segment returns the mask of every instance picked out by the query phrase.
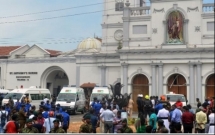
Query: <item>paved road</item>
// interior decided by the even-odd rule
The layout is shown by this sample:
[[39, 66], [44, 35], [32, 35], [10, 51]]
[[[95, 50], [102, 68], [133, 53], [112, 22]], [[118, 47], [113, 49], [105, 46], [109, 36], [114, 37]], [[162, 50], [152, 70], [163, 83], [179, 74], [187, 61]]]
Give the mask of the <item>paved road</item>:
[[70, 122], [80, 122], [82, 120], [83, 116], [83, 114], [79, 113], [75, 114], [77, 115], [70, 115]]

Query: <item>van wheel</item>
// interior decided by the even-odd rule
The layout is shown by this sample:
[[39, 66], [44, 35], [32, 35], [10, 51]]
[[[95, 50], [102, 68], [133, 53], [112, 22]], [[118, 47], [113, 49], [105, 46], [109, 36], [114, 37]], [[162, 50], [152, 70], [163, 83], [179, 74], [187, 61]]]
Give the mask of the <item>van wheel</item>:
[[84, 107], [83, 110], [80, 112], [83, 114], [86, 112]]
[[74, 115], [78, 114], [77, 113], [77, 110], [76, 109], [71, 113]]

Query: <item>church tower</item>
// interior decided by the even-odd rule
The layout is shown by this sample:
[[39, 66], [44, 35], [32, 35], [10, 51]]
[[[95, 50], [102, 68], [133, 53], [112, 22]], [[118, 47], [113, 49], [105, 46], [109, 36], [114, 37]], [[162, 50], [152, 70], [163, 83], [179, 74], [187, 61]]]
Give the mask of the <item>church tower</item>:
[[145, 0], [109, 0], [104, 0], [104, 7], [102, 25], [102, 39], [103, 43], [102, 47], [102, 51], [114, 51], [116, 50], [119, 43], [120, 42], [122, 41], [122, 37], [119, 36], [122, 36], [123, 26], [123, 19], [122, 21], [124, 6], [125, 8], [125, 3], [128, 1], [130, 2], [130, 7], [140, 7], [145, 6]]

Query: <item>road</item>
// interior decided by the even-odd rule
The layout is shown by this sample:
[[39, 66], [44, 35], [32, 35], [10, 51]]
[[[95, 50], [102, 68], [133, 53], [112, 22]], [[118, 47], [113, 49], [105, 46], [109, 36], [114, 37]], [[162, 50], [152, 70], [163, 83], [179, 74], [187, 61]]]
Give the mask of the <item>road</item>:
[[76, 115], [70, 115], [70, 122], [80, 122], [82, 120], [83, 116], [84, 115], [78, 112], [77, 113]]

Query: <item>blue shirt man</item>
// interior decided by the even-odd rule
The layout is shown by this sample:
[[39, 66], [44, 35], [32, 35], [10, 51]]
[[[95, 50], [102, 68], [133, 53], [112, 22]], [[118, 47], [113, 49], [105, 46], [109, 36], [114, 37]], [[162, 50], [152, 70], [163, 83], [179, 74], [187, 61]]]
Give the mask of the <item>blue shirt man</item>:
[[45, 107], [47, 106], [43, 106], [44, 111], [42, 113], [43, 118], [45, 118], [45, 119], [49, 117], [48, 108]]
[[98, 120], [98, 117], [94, 115], [94, 110], [92, 108], [90, 111], [91, 121], [91, 123], [93, 131], [93, 133], [96, 133], [96, 129]]
[[160, 101], [155, 107], [155, 109], [156, 115], [159, 111], [159, 110], [163, 109], [163, 105]]
[[182, 122], [181, 121], [182, 113], [177, 107], [172, 113], [171, 120], [171, 122], [178, 123]]
[[59, 112], [62, 112], [63, 110], [61, 106], [59, 105], [61, 104], [57, 104], [57, 108], [59, 108]]
[[16, 110], [19, 111], [21, 107], [21, 101], [20, 103], [18, 99], [17, 102], [15, 104]]
[[66, 133], [67, 131], [67, 130], [69, 127], [70, 121], [70, 117], [65, 111], [65, 109], [62, 109], [62, 112], [60, 113], [63, 117], [63, 125], [62, 123], [63, 128], [65, 131]]
[[26, 113], [27, 111], [28, 113], [31, 107], [31, 105], [28, 101], [25, 106]]
[[51, 105], [47, 100], [47, 103], [45, 105], [48, 111], [51, 111]]
[[100, 110], [102, 107], [102, 106], [99, 102], [98, 100], [95, 104], [93, 109], [95, 110], [95, 115], [98, 116], [100, 112]]

